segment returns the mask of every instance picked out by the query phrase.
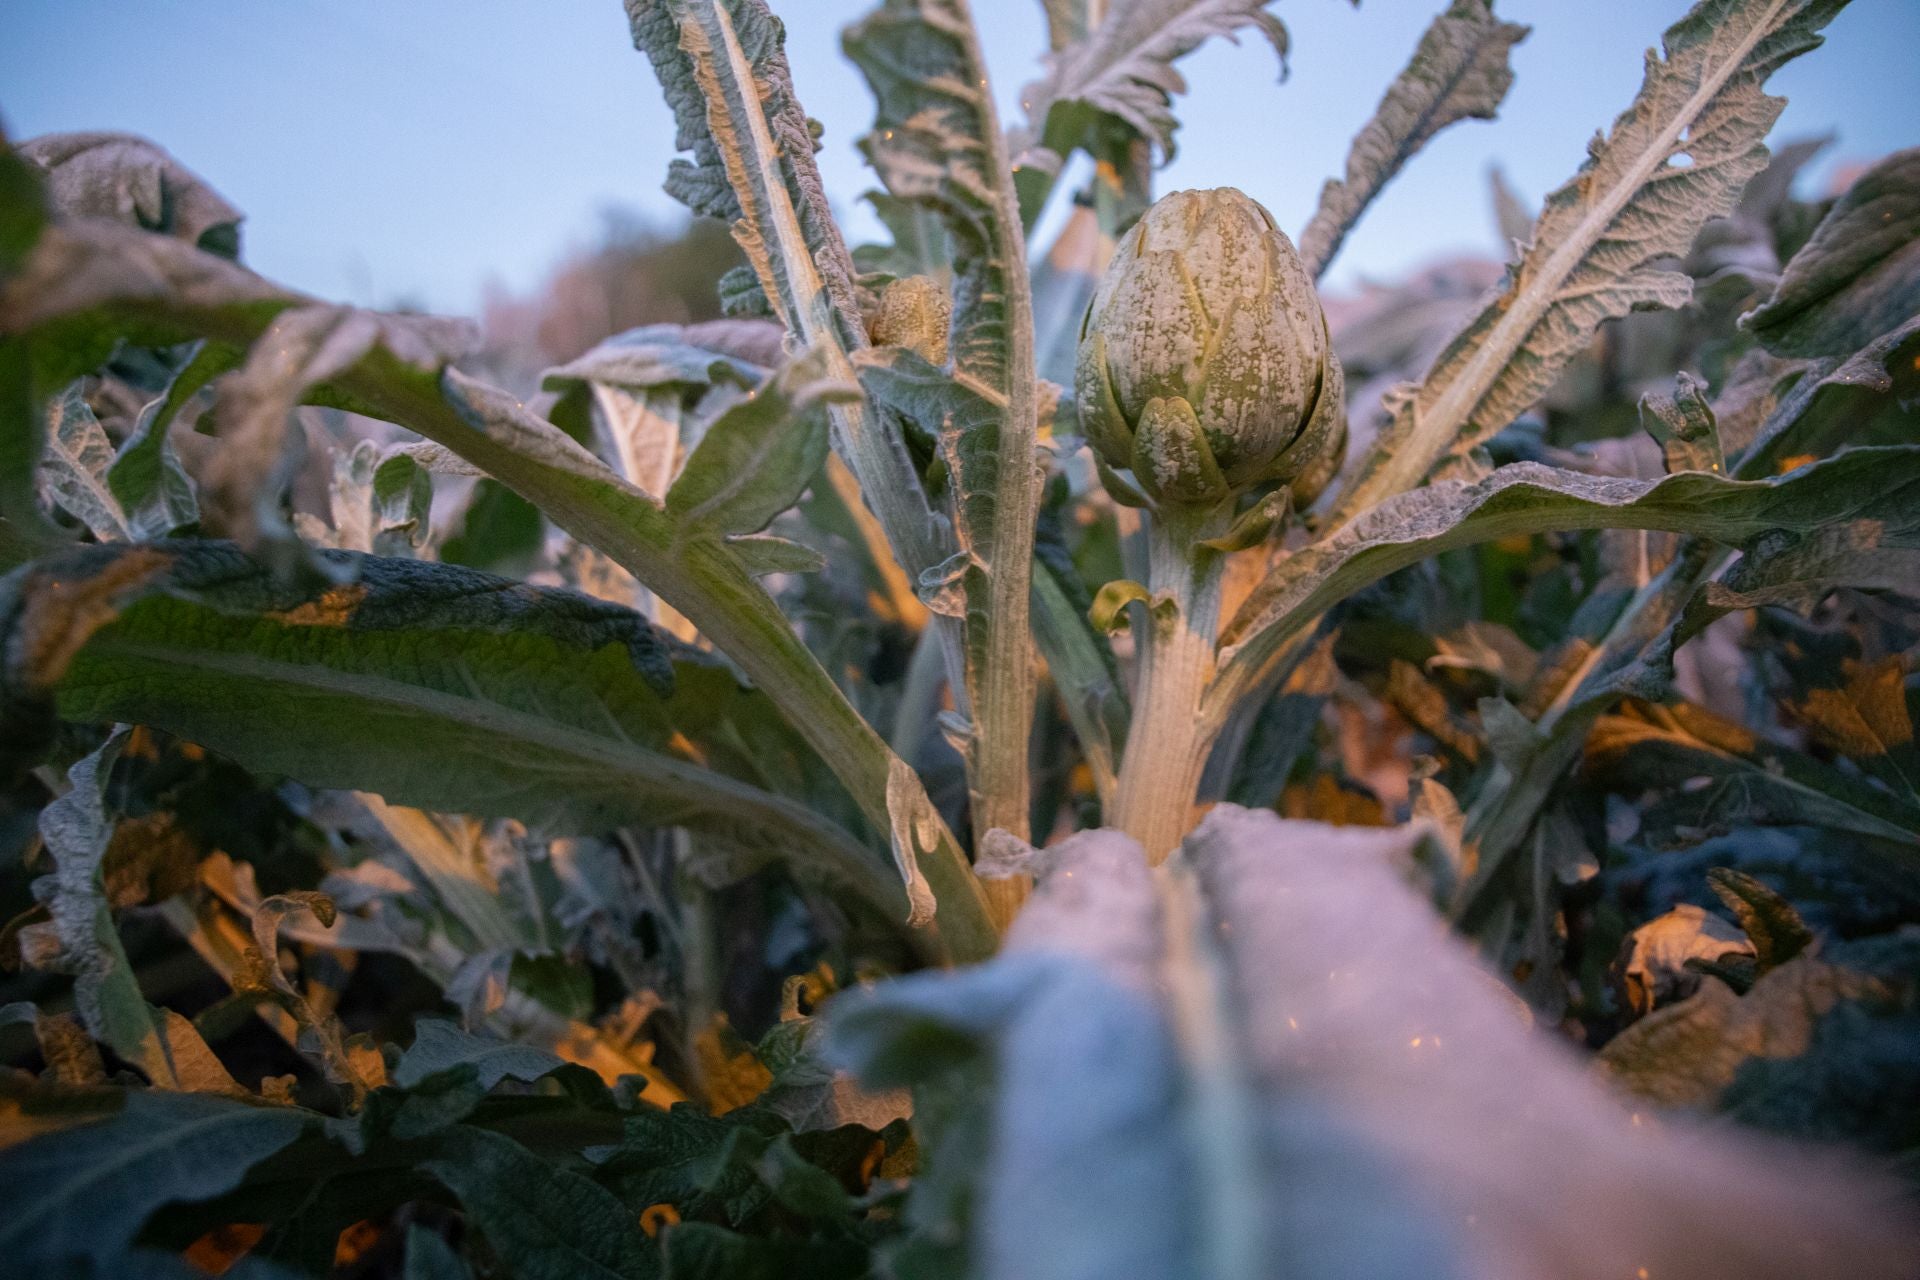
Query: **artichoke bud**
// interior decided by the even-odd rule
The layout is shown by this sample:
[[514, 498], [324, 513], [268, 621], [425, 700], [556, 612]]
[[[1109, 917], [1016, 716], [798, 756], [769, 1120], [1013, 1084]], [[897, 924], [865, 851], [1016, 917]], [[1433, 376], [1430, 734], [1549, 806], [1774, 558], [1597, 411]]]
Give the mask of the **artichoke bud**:
[[[1083, 431], [1104, 470], [1130, 472], [1135, 485], [1153, 501], [1210, 505], [1259, 487], [1299, 479], [1319, 488], [1337, 469], [1344, 432], [1344, 383], [1317, 295], [1291, 244], [1263, 207], [1235, 189], [1175, 192], [1155, 203], [1121, 241], [1083, 319], [1076, 368], [1076, 401]], [[1296, 508], [1312, 499], [1296, 492]]]

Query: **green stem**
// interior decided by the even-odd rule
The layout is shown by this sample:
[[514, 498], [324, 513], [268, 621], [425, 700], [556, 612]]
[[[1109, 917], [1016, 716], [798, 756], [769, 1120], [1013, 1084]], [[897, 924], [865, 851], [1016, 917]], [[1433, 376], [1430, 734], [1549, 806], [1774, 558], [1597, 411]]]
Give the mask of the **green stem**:
[[1167, 508], [1149, 523], [1149, 587], [1153, 602], [1146, 608], [1147, 624], [1137, 638], [1139, 650], [1132, 717], [1111, 821], [1141, 843], [1152, 863], [1162, 863], [1191, 828], [1195, 797], [1213, 735], [1201, 716], [1202, 702], [1215, 670], [1215, 650], [1225, 557], [1197, 544], [1225, 529], [1225, 509], [1205, 516]]

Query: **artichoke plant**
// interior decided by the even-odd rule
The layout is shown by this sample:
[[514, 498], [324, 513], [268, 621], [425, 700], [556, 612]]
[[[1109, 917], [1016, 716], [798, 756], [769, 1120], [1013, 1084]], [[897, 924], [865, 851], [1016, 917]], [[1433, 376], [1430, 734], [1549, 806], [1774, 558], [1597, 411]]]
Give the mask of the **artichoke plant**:
[[1122, 240], [1082, 322], [1075, 382], [1081, 423], [1111, 488], [1124, 492], [1120, 471], [1130, 471], [1138, 489], [1155, 502], [1211, 505], [1273, 482], [1295, 481], [1298, 501], [1310, 501], [1335, 468], [1344, 438], [1344, 381], [1313, 284], [1289, 240], [1265, 208], [1235, 188], [1174, 192], [1154, 204]]

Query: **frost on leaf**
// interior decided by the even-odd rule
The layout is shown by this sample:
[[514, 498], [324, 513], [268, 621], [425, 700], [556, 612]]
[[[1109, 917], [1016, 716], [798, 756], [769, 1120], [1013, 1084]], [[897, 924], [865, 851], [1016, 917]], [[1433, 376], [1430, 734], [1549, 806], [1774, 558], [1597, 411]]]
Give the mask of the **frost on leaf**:
[[1508, 60], [1511, 48], [1528, 34], [1529, 27], [1495, 20], [1491, 0], [1456, 0], [1427, 29], [1408, 66], [1402, 71], [1376, 109], [1375, 115], [1353, 140], [1344, 177], [1326, 182], [1313, 218], [1298, 240], [1300, 257], [1310, 276], [1319, 277], [1367, 206], [1415, 153], [1445, 127], [1467, 118], [1492, 119], [1514, 78]]
[[1015, 139], [1015, 164], [1057, 165], [1062, 157], [1055, 147], [1049, 157], [1038, 149], [1052, 142], [1051, 112], [1083, 106], [1120, 118], [1165, 158], [1172, 158], [1177, 122], [1172, 113], [1172, 98], [1186, 90], [1186, 82], [1173, 64], [1216, 35], [1232, 39], [1250, 27], [1269, 43], [1283, 63], [1289, 46], [1286, 29], [1268, 9], [1271, 0], [1117, 0], [1106, 7], [1106, 18], [1077, 41], [1047, 56], [1047, 74], [1021, 92], [1030, 122], [1028, 131]]
[[[1629, 1111], [1561, 1043], [1529, 1026], [1517, 1002], [1405, 881], [1420, 830], [1340, 829], [1221, 804], [1186, 841], [1181, 855], [1198, 879], [1205, 932], [1224, 966], [1228, 1063], [1202, 1060], [1172, 1034], [1169, 872], [1149, 870], [1136, 843], [1115, 831], [1085, 833], [1048, 850], [1037, 891], [995, 961], [957, 974], [922, 975], [846, 995], [828, 1009], [830, 1043], [875, 1086], [941, 1079], [968, 1060], [990, 1063], [996, 1082], [970, 1250], [976, 1274], [999, 1280], [1118, 1274], [1149, 1280], [1208, 1274], [1208, 1261], [1236, 1255], [1247, 1277], [1451, 1276], [1479, 1280], [1612, 1280], [1638, 1272], [1703, 1280], [1786, 1280], [1820, 1273], [1902, 1277], [1915, 1242], [1884, 1210], [1888, 1190], [1818, 1156]], [[1232, 1193], [1251, 1199], [1234, 1241], [1209, 1231], [1215, 1140], [1252, 1148], [1254, 1166]], [[1251, 1121], [1229, 1136], [1195, 1121], [1197, 1071], [1226, 1069], [1247, 1083]]]
[[1577, 175], [1547, 198], [1526, 254], [1510, 270], [1502, 288], [1442, 352], [1417, 388], [1401, 398], [1367, 465], [1341, 500], [1340, 515], [1349, 519], [1385, 497], [1415, 486], [1447, 455], [1462, 455], [1483, 444], [1539, 398], [1603, 322], [1635, 310], [1679, 307], [1692, 296], [1690, 279], [1662, 264], [1686, 254], [1697, 231], [1709, 220], [1731, 212], [1747, 182], [1764, 168], [1769, 155], [1763, 141], [1786, 101], [1763, 93], [1762, 83], [1778, 66], [1820, 44], [1819, 30], [1842, 6], [1834, 0], [1704, 0], [1664, 34], [1664, 56], [1648, 55], [1643, 89], [1606, 135], [1595, 138]]

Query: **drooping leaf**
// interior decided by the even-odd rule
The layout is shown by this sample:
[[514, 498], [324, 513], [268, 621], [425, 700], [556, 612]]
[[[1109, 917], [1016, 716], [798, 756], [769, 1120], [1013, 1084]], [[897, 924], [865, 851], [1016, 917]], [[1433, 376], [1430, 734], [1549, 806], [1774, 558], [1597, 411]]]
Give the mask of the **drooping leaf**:
[[1371, 119], [1353, 141], [1344, 178], [1327, 181], [1312, 219], [1299, 238], [1300, 260], [1310, 276], [1318, 279], [1366, 208], [1398, 171], [1441, 130], [1465, 118], [1492, 119], [1513, 80], [1508, 62], [1512, 47], [1527, 36], [1529, 27], [1495, 20], [1491, 0], [1455, 0], [1427, 29], [1408, 64], [1387, 91]]
[[[1837, 687], [1812, 687], [1794, 704], [1793, 711], [1825, 745], [1851, 759], [1911, 801], [1920, 804], [1920, 758], [1906, 696], [1904, 662], [1892, 654], [1876, 664], [1848, 663], [1843, 670], [1844, 682]], [[1902, 585], [1913, 587], [1920, 577], [1906, 576]]]
[[49, 1134], [0, 1151], [0, 1176], [9, 1188], [8, 1204], [0, 1217], [0, 1244], [10, 1267], [22, 1268], [22, 1274], [60, 1274], [56, 1268], [77, 1260], [114, 1258], [126, 1247], [154, 1213], [170, 1203], [211, 1199], [238, 1186], [252, 1168], [295, 1140], [313, 1119], [309, 1113], [198, 1094], [128, 1090], [119, 1110], [106, 1119]]
[[[179, 544], [166, 549], [95, 550], [18, 572], [7, 584], [16, 601], [15, 650], [48, 654], [49, 663], [12, 673], [16, 688], [50, 690], [67, 719], [128, 721], [165, 727], [259, 769], [293, 774], [316, 786], [375, 791], [394, 801], [431, 809], [518, 818], [546, 829], [587, 833], [627, 823], [702, 828], [716, 836], [791, 851], [891, 914], [905, 911], [882, 863], [812, 807], [694, 762], [726, 763], [757, 779], [788, 774], [798, 794], [818, 794], [810, 755], [725, 668], [670, 649], [636, 613], [568, 592], [529, 587], [458, 568], [329, 552], [326, 558], [349, 582], [314, 592], [281, 584], [224, 544]], [[137, 568], [143, 574], [104, 607], [62, 609], [79, 584], [123, 578]], [[757, 758], [736, 760], [728, 743], [751, 742]]]
[[1422, 492], [1397, 496], [1323, 541], [1289, 558], [1258, 586], [1222, 632], [1223, 662], [1251, 665], [1263, 659], [1300, 626], [1367, 582], [1444, 549], [1518, 533], [1585, 527], [1626, 527], [1677, 530], [1736, 545], [1776, 530], [1806, 532], [1837, 524], [1877, 520], [1888, 547], [1912, 547], [1920, 537], [1920, 505], [1913, 497], [1920, 484], [1920, 449], [1895, 447], [1856, 449], [1769, 480], [1739, 481], [1701, 472], [1685, 472], [1652, 481], [1582, 475], [1525, 463], [1501, 467], [1479, 482], [1441, 481]]
[[[677, 540], [665, 512], [551, 423], [531, 414], [517, 398], [445, 366], [446, 336], [430, 323], [415, 332], [403, 318], [388, 316], [340, 327], [338, 336], [357, 345], [369, 324], [376, 332], [358, 359], [342, 363], [315, 395], [329, 403], [394, 420], [424, 435], [539, 505], [554, 522], [615, 560], [692, 622], [704, 637], [740, 664], [848, 787], [871, 823], [888, 825], [895, 788], [889, 750], [820, 666], [745, 565], [717, 539]], [[29, 337], [28, 343], [0, 345], [0, 398], [62, 369], [66, 380], [96, 365], [124, 338], [157, 345], [206, 338], [245, 347], [302, 299], [219, 259], [166, 239], [98, 221], [47, 227], [24, 269], [0, 282], [0, 335]], [[862, 474], [862, 488], [905, 564], [934, 564], [938, 533], [901, 442], [860, 433], [854, 406], [836, 406], [835, 432], [843, 450], [879, 467]], [[942, 935], [950, 946], [979, 955], [993, 948], [983, 899], [960, 851], [922, 791], [914, 807], [937, 835], [922, 851], [950, 909]], [[0, 486], [0, 513], [12, 522], [16, 508]], [[859, 453], [844, 444], [856, 436], [879, 451]], [[17, 542], [27, 532], [16, 520], [6, 532]], [[15, 480], [12, 471], [0, 467], [0, 484]]]
[[1621, 977], [1628, 1012], [1637, 1018], [1694, 993], [1702, 982], [1698, 962], [1708, 962], [1716, 971], [1744, 958], [1751, 965], [1755, 952], [1754, 944], [1736, 926], [1696, 905], [1686, 902], [1636, 928], [1623, 945]]
[[1845, 357], [1920, 312], [1920, 147], [1893, 153], [1861, 175], [1824, 218], [1812, 237], [1791, 260], [1768, 301], [1741, 320], [1776, 356]]
[[[69, 770], [69, 790], [41, 811], [40, 829], [55, 870], [35, 883], [35, 894], [51, 915], [49, 924], [30, 926], [22, 941], [23, 954], [34, 964], [74, 974], [74, 1001], [89, 1033], [142, 1070], [157, 1087], [169, 1089], [216, 1089], [233, 1084], [188, 1023], [147, 1003], [117, 931], [102, 883], [103, 864], [117, 819], [106, 803], [107, 772], [119, 753], [122, 739], [114, 738]], [[36, 934], [42, 929], [49, 935], [43, 946]]]
[[[1795, 750], [1757, 737], [1745, 728], [1685, 703], [1669, 707], [1630, 708], [1628, 713], [1602, 717], [1587, 743], [1587, 761], [1612, 784], [1627, 788], [1650, 785], [1672, 789], [1642, 816], [1645, 827], [1667, 833], [1663, 843], [1691, 843], [1702, 834], [1740, 826], [1809, 824], [1858, 833], [1910, 847], [1920, 832], [1920, 806]], [[1712, 785], [1695, 788], [1673, 785], [1692, 778], [1710, 778]]]
[[1845, 0], [1704, 0], [1664, 34], [1664, 56], [1649, 56], [1642, 91], [1605, 137], [1596, 138], [1577, 177], [1548, 197], [1526, 254], [1510, 268], [1503, 288], [1449, 344], [1420, 383], [1389, 405], [1393, 418], [1336, 508], [1336, 523], [1354, 519], [1385, 498], [1418, 485], [1445, 456], [1464, 456], [1484, 443], [1537, 400], [1604, 321], [1634, 310], [1680, 307], [1692, 296], [1688, 277], [1653, 264], [1684, 254], [1701, 225], [1732, 210], [1744, 185], [1767, 163], [1763, 138], [1786, 103], [1762, 92], [1763, 81], [1780, 65], [1820, 44], [1818, 32], [1843, 6]]
[[[1284, 65], [1289, 40], [1283, 24], [1267, 10], [1268, 0], [1112, 0], [1097, 23], [1075, 23], [1086, 28], [1076, 39], [1046, 56], [1047, 75], [1022, 89], [1030, 126], [1015, 144], [1014, 163], [1057, 169], [1066, 149], [1081, 142], [1070, 118], [1076, 108], [1088, 108], [1117, 117], [1166, 158], [1172, 157], [1177, 123], [1171, 111], [1172, 99], [1187, 87], [1174, 64], [1214, 36], [1233, 38], [1250, 27], [1270, 44]], [[1039, 147], [1052, 152], [1052, 157], [1036, 154]]]
[[1758, 971], [1763, 974], [1791, 960], [1814, 942], [1814, 935], [1788, 901], [1753, 877], [1731, 868], [1716, 868], [1708, 873], [1709, 884], [1740, 922], [1741, 928], [1753, 945]]

